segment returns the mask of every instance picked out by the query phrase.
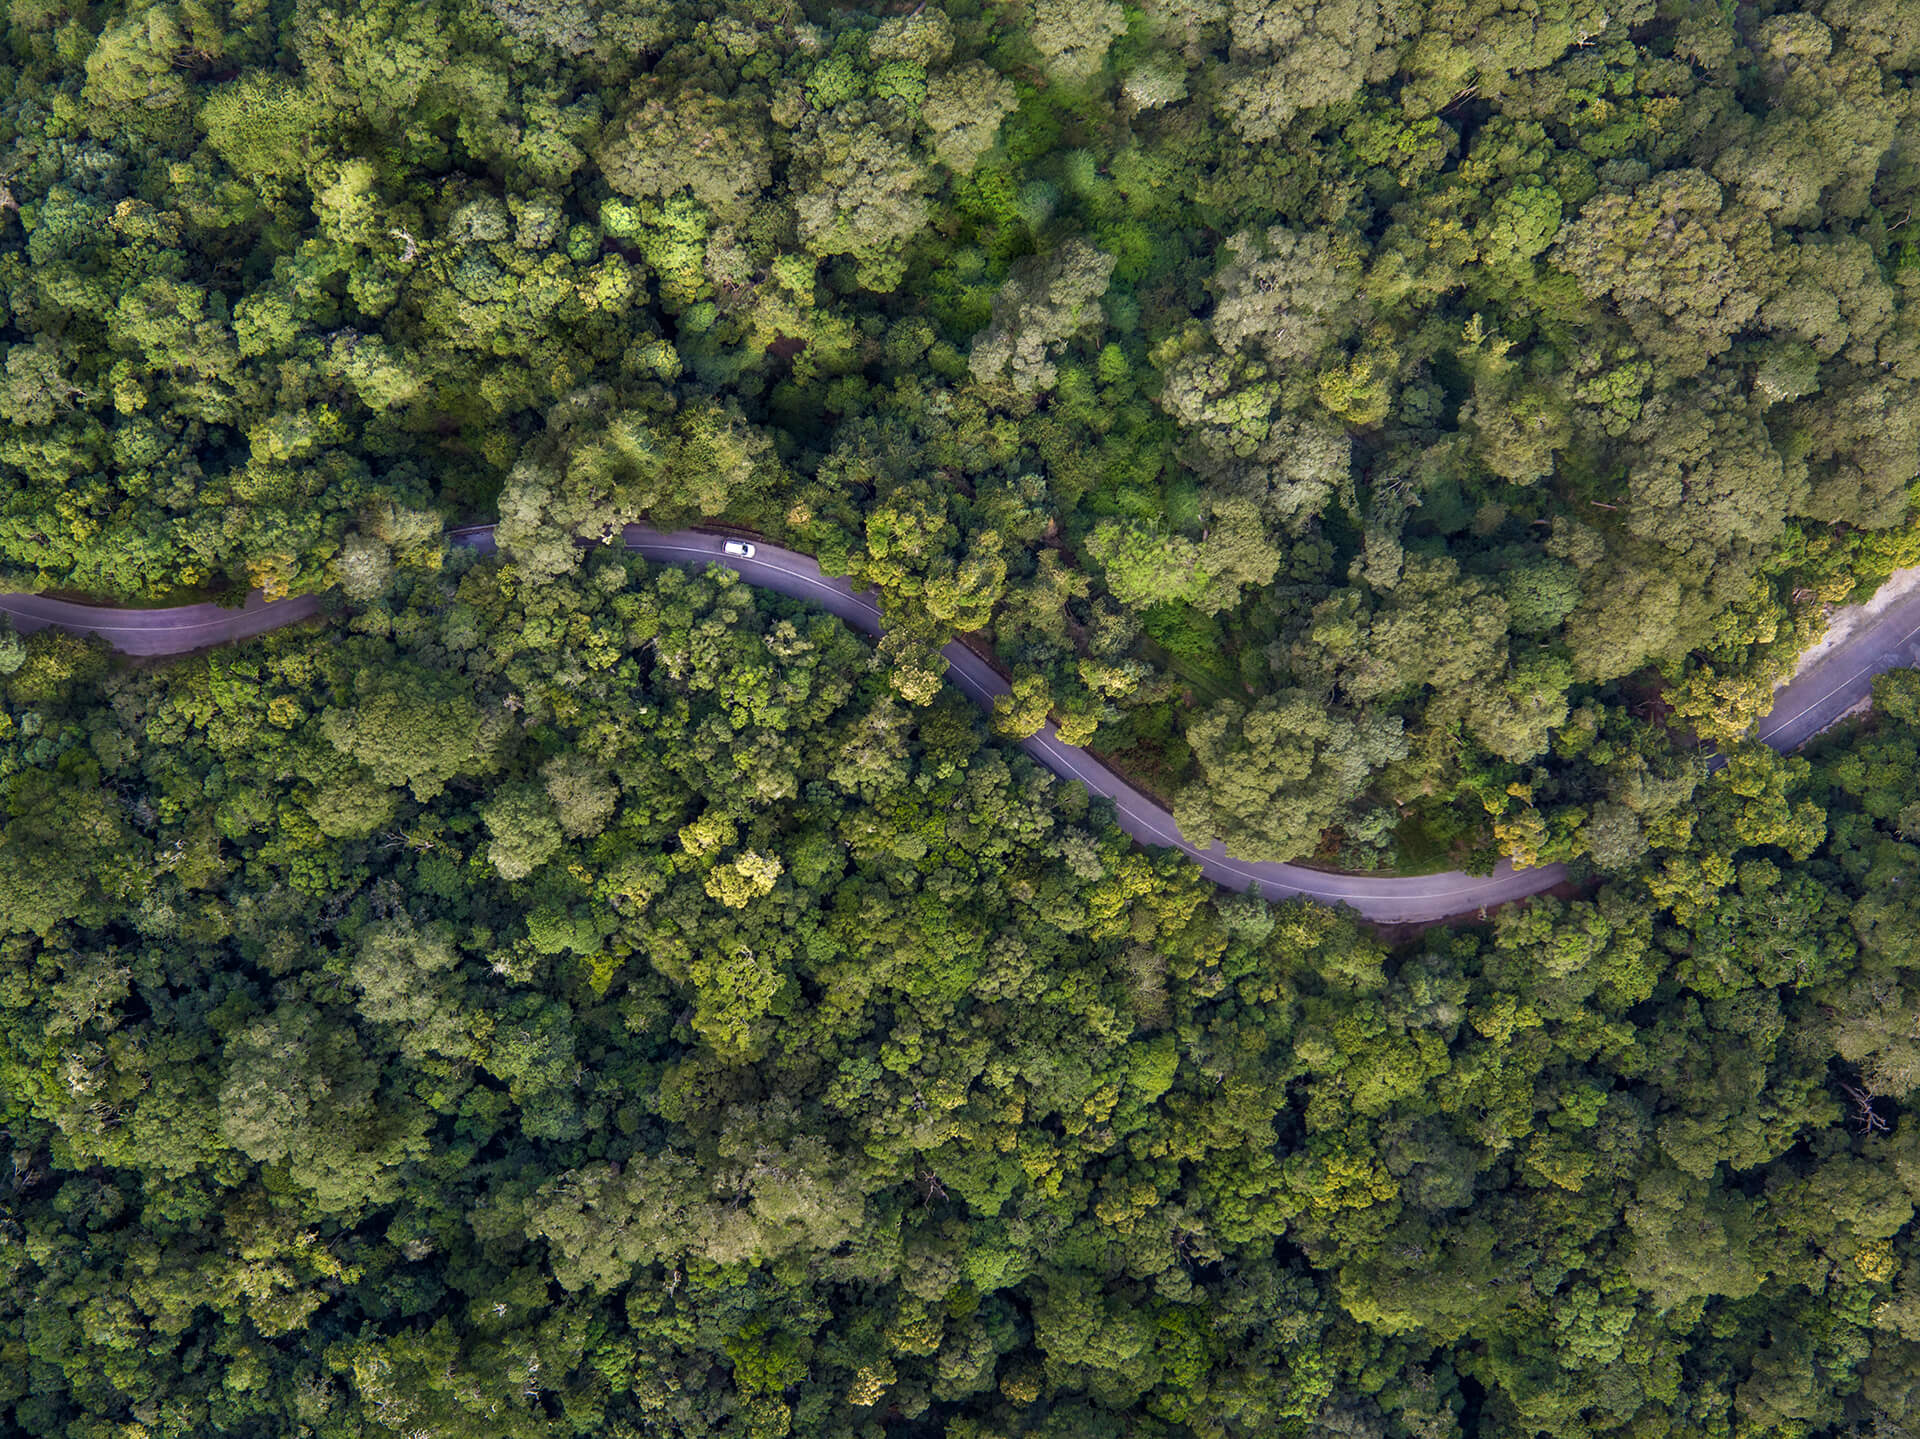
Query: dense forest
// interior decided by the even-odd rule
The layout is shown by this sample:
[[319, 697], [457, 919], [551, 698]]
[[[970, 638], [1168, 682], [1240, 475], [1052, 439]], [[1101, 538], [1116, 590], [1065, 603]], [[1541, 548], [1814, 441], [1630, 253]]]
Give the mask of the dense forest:
[[9, 812], [0, 853], [0, 1088], [12, 1153], [0, 1232], [0, 1429], [24, 1436], [681, 1436], [1455, 1439], [1471, 1436], [1907, 1436], [1920, 1394], [1920, 1130], [1904, 1107], [1920, 1068], [1920, 674], [1883, 677], [1872, 722], [1807, 759], [1741, 751], [1662, 832], [1658, 854], [1557, 899], [1391, 949], [1334, 909], [1218, 893], [1181, 856], [1136, 848], [1103, 809], [1031, 765], [953, 691], [912, 707], [840, 623], [737, 583], [597, 553], [579, 573], [530, 589], [502, 564], [461, 553], [322, 627], [153, 668], [116, 665], [76, 639], [38, 636], [5, 650], [0, 760]]
[[[1914, 1439], [1920, 1380], [1920, 673], [1883, 676], [1872, 715], [1788, 758], [1746, 737], [1828, 610], [1920, 559], [1920, 19], [1911, 0], [901, 0], [8, 0], [0, 70], [0, 585], [135, 603], [324, 594], [319, 623], [164, 664], [117, 660], [95, 641], [0, 633], [0, 1434], [25, 1438], [1270, 1439]], [[1223, 894], [1013, 747], [1050, 718], [1239, 855], [1384, 870], [1570, 861], [1569, 893], [1413, 936], [1374, 933], [1336, 910]], [[879, 592], [890, 626], [879, 645], [725, 575], [650, 568], [601, 541], [638, 519], [767, 536]], [[984, 717], [941, 680], [955, 635], [997, 657], [1014, 693]], [[491, 520], [497, 556], [448, 546], [449, 526]]]
[[220, 588], [374, 596], [438, 522], [500, 519], [504, 549], [530, 583], [574, 570], [573, 545], [625, 520], [728, 522], [772, 536], [878, 588], [896, 624], [886, 655], [902, 698], [926, 702], [953, 633], [978, 634], [1022, 684], [1002, 728], [1034, 727], [1049, 713], [1175, 807], [1188, 833], [1260, 859], [1313, 855], [1358, 868], [1484, 859], [1525, 832], [1544, 856], [1613, 855], [1655, 821], [1631, 767], [1557, 780], [1552, 736], [1579, 717], [1662, 707], [1711, 740], [1740, 733], [1829, 603], [1919, 556], [1907, 499], [1920, 465], [1920, 153], [1915, 144], [1920, 31], [1909, 0], [1836, 0], [1808, 9], [1701, 0], [1143, 0], [960, 0], [866, 7], [773, 0], [257, 0], [114, 4], [9, 0], [0, 121], [0, 584], [149, 599]]

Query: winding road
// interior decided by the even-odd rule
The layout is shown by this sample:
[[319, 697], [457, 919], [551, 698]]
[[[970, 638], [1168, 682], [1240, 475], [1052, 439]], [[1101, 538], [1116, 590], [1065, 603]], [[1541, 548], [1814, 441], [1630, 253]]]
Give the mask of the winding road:
[[[1381, 925], [1424, 923], [1486, 909], [1547, 890], [1567, 878], [1563, 865], [1518, 870], [1505, 861], [1488, 877], [1452, 871], [1421, 876], [1364, 876], [1321, 872], [1292, 864], [1238, 860], [1217, 843], [1204, 849], [1187, 842], [1170, 813], [1084, 751], [1061, 741], [1051, 723], [1020, 746], [1047, 769], [1114, 803], [1120, 827], [1142, 844], [1180, 849], [1213, 881], [1239, 891], [1258, 885], [1262, 895], [1346, 905]], [[241, 609], [202, 604], [165, 609], [114, 609], [29, 594], [0, 594], [0, 609], [23, 632], [49, 627], [99, 636], [117, 651], [142, 656], [173, 655], [243, 639], [318, 614], [320, 601], [310, 596], [269, 603], [254, 594]], [[1777, 693], [1775, 707], [1761, 720], [1758, 737], [1777, 749], [1795, 748], [1869, 697], [1872, 676], [1887, 669], [1920, 663], [1920, 592], [1890, 604]], [[758, 541], [753, 559], [724, 556], [724, 537], [695, 531], [660, 533], [644, 525], [625, 526], [624, 545], [647, 559], [679, 565], [723, 565], [754, 586], [819, 606], [871, 637], [883, 632], [878, 602], [842, 577], [824, 575], [813, 558]], [[957, 641], [944, 649], [951, 681], [984, 708], [1009, 687], [985, 660]], [[453, 531], [451, 541], [490, 554], [495, 548], [491, 525]]]

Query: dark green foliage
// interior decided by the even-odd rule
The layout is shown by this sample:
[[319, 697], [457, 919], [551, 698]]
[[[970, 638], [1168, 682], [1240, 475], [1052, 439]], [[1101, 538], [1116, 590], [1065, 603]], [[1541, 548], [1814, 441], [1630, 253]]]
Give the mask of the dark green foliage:
[[[1904, 1106], [1920, 1083], [1920, 860], [1912, 680], [1882, 680], [1875, 724], [1806, 763], [1739, 743], [1822, 612], [1920, 557], [1920, 282], [1911, 5], [1326, 0], [975, 0], [875, 6], [643, 0], [292, 0], [284, 5], [14, 0], [0, 67], [0, 583], [122, 597], [337, 591], [332, 629], [159, 668], [115, 668], [86, 643], [0, 634], [0, 1097], [13, 1158], [0, 1209], [0, 1432], [79, 1439], [204, 1435], [1259, 1436], [1897, 1438], [1920, 1402], [1920, 1143]], [[1097, 745], [1231, 850], [1376, 867], [1571, 860], [1584, 892], [1392, 953], [1333, 914], [1215, 895], [999, 744], [943, 682], [939, 646], [964, 631], [1014, 676], [992, 728]], [[892, 631], [879, 650], [720, 577], [647, 576], [587, 543], [634, 519], [750, 528], [878, 591]], [[444, 524], [497, 519], [499, 562], [447, 555]]]
[[[957, 698], [908, 709], [839, 624], [710, 578], [599, 556], [579, 575], [532, 587], [512, 567], [459, 555], [436, 577], [408, 571], [340, 635], [294, 634], [164, 668], [106, 670], [70, 640], [31, 639], [0, 703], [0, 1091], [11, 1136], [0, 1369], [16, 1433], [93, 1436], [103, 1425], [356, 1434], [869, 1434], [882, 1415], [952, 1434], [1239, 1436], [1281, 1432], [1607, 1436], [1731, 1421], [1755, 1439], [1896, 1429], [1908, 1412], [1920, 1151], [1900, 1106], [1920, 1085], [1914, 677], [1883, 678], [1877, 721], [1809, 762], [1742, 750], [1680, 810], [1649, 771], [1615, 793], [1636, 842], [1591, 836], [1618, 873], [1593, 893], [1389, 950], [1332, 911], [1215, 892], [1184, 864], [1142, 853], [1080, 795], [993, 742]], [[1405, 747], [1363, 717], [1321, 723], [1296, 693], [1200, 724], [1198, 764], [1229, 795], [1270, 763], [1295, 787], [1324, 765], [1339, 791]], [[365, 794], [379, 817], [346, 825], [328, 784]]]
[[[425, 555], [416, 520], [499, 516], [504, 547], [530, 577], [571, 568], [571, 539], [630, 518], [744, 523], [874, 579], [907, 634], [887, 651], [903, 697], [932, 694], [931, 652], [958, 628], [984, 632], [1080, 739], [1158, 737], [1137, 762], [1198, 786], [1181, 686], [1255, 701], [1341, 673], [1344, 696], [1409, 737], [1414, 768], [1368, 768], [1365, 812], [1476, 800], [1491, 769], [1537, 758], [1567, 706], [1653, 664], [1688, 689], [1682, 712], [1736, 733], [1827, 595], [1910, 556], [1907, 495], [1916, 473], [1914, 279], [1900, 233], [1918, 172], [1903, 156], [1902, 25], [1852, 1], [1736, 22], [1715, 11], [1208, 1], [772, 11], [763, 6], [314, 3], [268, 12], [170, 4], [67, 16], [28, 5], [9, 31], [18, 80], [0, 221], [0, 566], [24, 582], [127, 595], [245, 585], [373, 598]], [[1485, 662], [1437, 679], [1395, 658], [1321, 654], [1331, 604], [1370, 638], [1432, 645], [1467, 604]], [[1148, 616], [1173, 606], [1217, 616], [1224, 640], [1197, 664], [1139, 641]], [[1394, 593], [1415, 559], [1443, 548], [1473, 585]], [[1224, 819], [1229, 842], [1272, 847]]]

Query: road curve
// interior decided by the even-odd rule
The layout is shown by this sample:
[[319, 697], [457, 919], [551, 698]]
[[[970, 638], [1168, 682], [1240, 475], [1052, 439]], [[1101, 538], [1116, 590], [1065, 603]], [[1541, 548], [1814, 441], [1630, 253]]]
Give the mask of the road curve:
[[[1253, 886], [1272, 898], [1300, 897], [1351, 907], [1367, 919], [1384, 924], [1424, 923], [1486, 909], [1544, 891], [1567, 878], [1563, 865], [1518, 870], [1505, 860], [1487, 877], [1452, 871], [1421, 876], [1372, 876], [1326, 873], [1287, 863], [1235, 859], [1218, 843], [1204, 849], [1187, 842], [1168, 812], [1082, 749], [1063, 743], [1051, 722], [1020, 746], [1049, 770], [1114, 803], [1121, 828], [1145, 845], [1180, 849], [1214, 882], [1239, 891]], [[177, 654], [238, 640], [316, 615], [320, 604], [313, 596], [268, 603], [255, 593], [241, 609], [204, 604], [165, 609], [121, 610], [17, 593], [0, 595], [0, 609], [23, 632], [52, 626], [79, 634], [97, 634], [116, 650], [135, 655]], [[1777, 694], [1775, 708], [1760, 722], [1759, 737], [1776, 749], [1794, 748], [1868, 697], [1873, 674], [1920, 661], [1920, 592], [1894, 604]], [[759, 541], [752, 559], [724, 556], [724, 537], [693, 531], [666, 533], [631, 524], [621, 532], [626, 548], [657, 562], [694, 566], [722, 565], [757, 587], [817, 605], [871, 637], [883, 632], [878, 601], [843, 577], [824, 575], [813, 558]], [[1009, 687], [985, 660], [957, 641], [944, 649], [951, 681], [984, 708]], [[451, 541], [488, 554], [495, 550], [491, 525], [452, 531]]]
[[315, 615], [320, 601], [311, 595], [269, 603], [256, 591], [248, 596], [244, 606], [236, 608], [207, 603], [156, 609], [120, 609], [72, 602], [34, 594], [0, 593], [0, 612], [10, 616], [15, 629], [26, 632], [52, 627], [76, 633], [97, 635], [119, 652], [139, 656], [174, 655], [245, 639]]

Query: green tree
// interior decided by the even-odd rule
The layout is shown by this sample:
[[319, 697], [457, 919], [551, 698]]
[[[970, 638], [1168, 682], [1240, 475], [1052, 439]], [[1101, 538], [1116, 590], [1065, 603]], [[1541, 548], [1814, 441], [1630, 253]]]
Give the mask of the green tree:
[[903, 245], [924, 227], [930, 214], [926, 193], [931, 183], [924, 164], [904, 136], [909, 122], [899, 101], [873, 105], [855, 101], [811, 117], [795, 140], [795, 202], [800, 238], [811, 252], [822, 257], [848, 256], [856, 262], [856, 278], [865, 289], [893, 291], [904, 273]]
[[1066, 345], [1078, 337], [1096, 338], [1105, 321], [1099, 306], [1117, 262], [1115, 258], [1074, 237], [1046, 255], [1018, 262], [994, 299], [990, 326], [975, 337], [969, 367], [975, 379], [983, 383], [1006, 382], [1019, 394], [1052, 388], [1058, 376], [1057, 359]]
[[1590, 299], [1608, 298], [1624, 316], [1641, 348], [1680, 377], [1700, 373], [1750, 323], [1772, 289], [1770, 230], [1755, 215], [1727, 203], [1723, 190], [1708, 174], [1690, 168], [1657, 175], [1631, 190], [1598, 193], [1562, 231], [1551, 252], [1552, 262], [1571, 276]]
[[969, 61], [930, 75], [920, 118], [930, 132], [934, 158], [958, 175], [970, 175], [995, 145], [1002, 122], [1017, 109], [1017, 95], [1012, 82], [979, 61]]
[[1326, 0], [1315, 6], [1291, 0], [1262, 0], [1256, 4], [1234, 8], [1230, 22], [1231, 58], [1220, 94], [1220, 107], [1242, 138], [1257, 142], [1275, 138], [1301, 110], [1337, 104], [1353, 97], [1366, 82], [1384, 80], [1391, 72], [1401, 20], [1398, 11], [1370, 0]]
[[1033, 0], [1033, 18], [1030, 38], [1051, 78], [1068, 85], [1086, 85], [1102, 72], [1109, 47], [1127, 28], [1123, 8], [1114, 0], [1095, 0], [1077, 5], [1068, 0]]
[[725, 98], [694, 88], [652, 83], [637, 91], [632, 105], [612, 126], [596, 158], [609, 184], [625, 195], [660, 201], [685, 191], [719, 221], [742, 221], [771, 183], [773, 159], [764, 124], [765, 102], [756, 104], [752, 93]]
[[564, 836], [552, 802], [543, 790], [528, 785], [504, 787], [482, 812], [492, 840], [487, 849], [488, 859], [504, 880], [523, 880], [560, 851]]
[[1313, 851], [1323, 834], [1366, 789], [1378, 767], [1406, 756], [1406, 742], [1398, 719], [1331, 708], [1310, 691], [1289, 690], [1247, 706], [1234, 701], [1221, 701], [1187, 729], [1199, 776], [1176, 797], [1175, 816], [1188, 840], [1203, 847], [1219, 837], [1231, 852], [1248, 858], [1295, 858]]
[[1246, 231], [1229, 238], [1224, 247], [1226, 261], [1210, 283], [1217, 299], [1208, 325], [1215, 339], [1230, 355], [1252, 349], [1281, 367], [1310, 360], [1330, 343], [1344, 337], [1362, 317], [1359, 301], [1360, 268], [1357, 257], [1337, 239], [1275, 226], [1262, 237]]
[[477, 702], [459, 678], [408, 666], [384, 672], [364, 672], [356, 677], [352, 704], [330, 707], [320, 715], [320, 731], [335, 749], [366, 767], [384, 785], [409, 787], [417, 800], [432, 800], [455, 776], [489, 772], [506, 726], [503, 717], [484, 717]]

